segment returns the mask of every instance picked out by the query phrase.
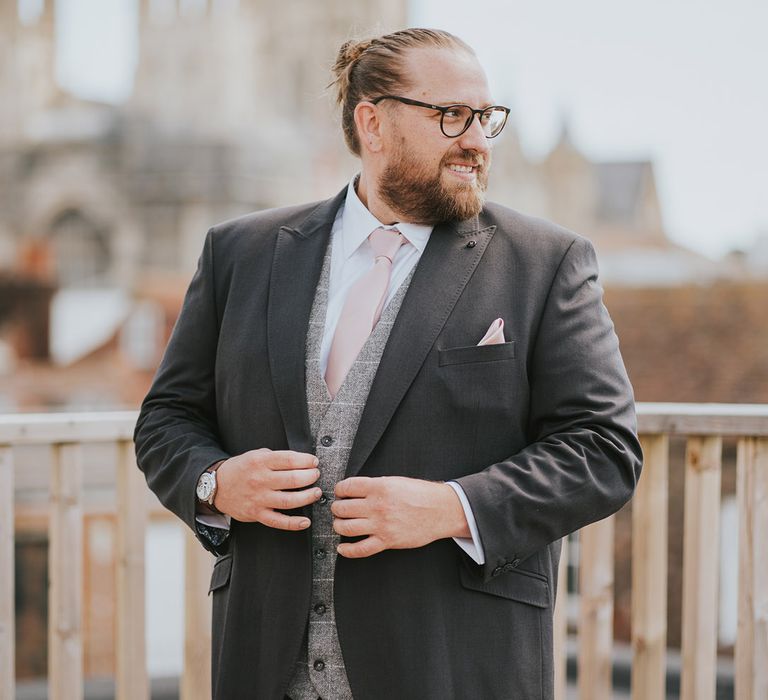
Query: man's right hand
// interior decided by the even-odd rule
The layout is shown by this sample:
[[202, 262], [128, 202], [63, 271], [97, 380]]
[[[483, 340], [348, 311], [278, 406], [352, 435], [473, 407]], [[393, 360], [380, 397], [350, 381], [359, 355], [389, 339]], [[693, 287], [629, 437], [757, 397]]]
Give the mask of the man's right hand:
[[274, 451], [262, 448], [229, 458], [220, 465], [216, 473], [217, 487], [214, 505], [219, 511], [243, 522], [259, 522], [270, 527], [286, 530], [303, 530], [310, 526], [310, 520], [303, 516], [290, 516], [277, 510], [288, 510], [308, 505], [318, 500], [322, 494], [320, 487], [307, 488], [316, 482], [320, 475], [317, 458], [311, 454], [292, 451]]

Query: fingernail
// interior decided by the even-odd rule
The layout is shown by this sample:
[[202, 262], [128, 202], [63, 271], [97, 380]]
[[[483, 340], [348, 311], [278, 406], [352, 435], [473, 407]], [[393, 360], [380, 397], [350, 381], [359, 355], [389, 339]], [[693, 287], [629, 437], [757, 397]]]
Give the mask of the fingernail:
[[310, 524], [311, 524], [309, 519], [305, 519], [301, 521], [300, 522], [300, 527], [302, 528], [306, 528], [310, 526]]

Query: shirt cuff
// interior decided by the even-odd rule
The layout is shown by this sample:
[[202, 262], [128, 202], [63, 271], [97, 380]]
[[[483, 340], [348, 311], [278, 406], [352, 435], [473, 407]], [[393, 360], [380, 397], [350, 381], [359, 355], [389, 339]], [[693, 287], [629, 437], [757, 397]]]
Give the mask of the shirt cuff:
[[217, 514], [213, 513], [209, 514], [204, 514], [198, 513], [195, 517], [196, 521], [208, 527], [220, 529], [229, 531], [230, 527], [230, 516], [223, 514]]
[[448, 481], [447, 484], [453, 488], [457, 495], [461, 503], [470, 530], [471, 538], [462, 538], [454, 537], [453, 539], [477, 564], [482, 565], [485, 563], [484, 551], [479, 534], [476, 521], [469, 502], [463, 489], [458, 482]]

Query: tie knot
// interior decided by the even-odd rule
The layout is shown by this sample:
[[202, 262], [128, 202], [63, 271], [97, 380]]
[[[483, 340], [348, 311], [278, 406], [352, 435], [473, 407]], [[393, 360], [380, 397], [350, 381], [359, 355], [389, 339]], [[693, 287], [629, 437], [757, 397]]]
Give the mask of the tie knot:
[[399, 248], [405, 241], [401, 233], [396, 229], [390, 229], [378, 228], [370, 234], [369, 239], [376, 258], [381, 257], [385, 257], [392, 261]]

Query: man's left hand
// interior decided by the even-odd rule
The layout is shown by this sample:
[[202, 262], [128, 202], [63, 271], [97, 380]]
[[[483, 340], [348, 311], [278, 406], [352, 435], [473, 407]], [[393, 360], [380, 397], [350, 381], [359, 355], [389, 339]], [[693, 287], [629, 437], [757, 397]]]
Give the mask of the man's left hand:
[[355, 543], [341, 543], [338, 547], [338, 554], [350, 558], [367, 557], [387, 549], [403, 549], [420, 547], [442, 538], [471, 536], [461, 503], [453, 488], [445, 483], [393, 476], [389, 477], [353, 477], [340, 481], [335, 488], [336, 499], [331, 508], [334, 518], [333, 528], [338, 534], [351, 537], [367, 536]]

